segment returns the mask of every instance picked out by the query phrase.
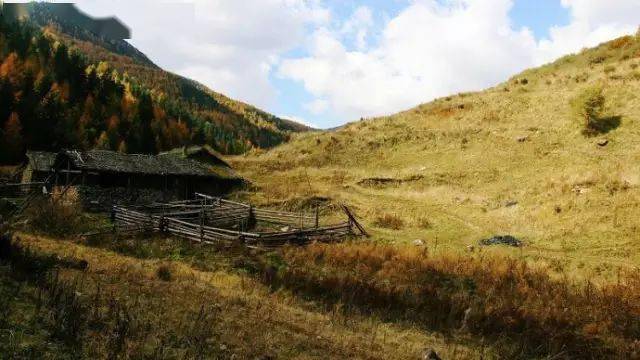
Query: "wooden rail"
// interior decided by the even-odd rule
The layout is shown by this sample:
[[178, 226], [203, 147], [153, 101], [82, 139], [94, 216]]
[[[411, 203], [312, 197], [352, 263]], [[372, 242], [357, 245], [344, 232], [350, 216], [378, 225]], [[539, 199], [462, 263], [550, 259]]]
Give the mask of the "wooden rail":
[[0, 198], [23, 198], [35, 193], [38, 194], [43, 194], [43, 188], [47, 184], [43, 182], [33, 182], [31, 183], [25, 183], [3, 184], [0, 185]]
[[[313, 216], [305, 214], [255, 208], [249, 205], [197, 193], [197, 199], [177, 202], [152, 204], [144, 206], [127, 207], [113, 206], [112, 217], [116, 230], [121, 228], [127, 232], [137, 231], [144, 232], [158, 231], [187, 239], [197, 243], [232, 245], [242, 245], [252, 248], [274, 248], [286, 245], [304, 245], [314, 241], [325, 242], [333, 242], [340, 241], [349, 236], [357, 235], [356, 230], [360, 231], [358, 235], [367, 235], [350, 211], [343, 205], [348, 220], [342, 223], [320, 226], [317, 213]], [[249, 225], [258, 221], [279, 224], [292, 226], [285, 231], [259, 232], [250, 232], [246, 230]]]

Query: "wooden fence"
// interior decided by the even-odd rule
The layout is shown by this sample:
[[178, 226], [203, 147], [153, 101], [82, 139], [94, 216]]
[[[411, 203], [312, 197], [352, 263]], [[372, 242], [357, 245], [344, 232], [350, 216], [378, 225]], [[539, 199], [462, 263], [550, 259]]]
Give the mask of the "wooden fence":
[[[196, 199], [192, 200], [132, 207], [114, 206], [112, 214], [114, 230], [126, 232], [161, 232], [184, 238], [194, 242], [210, 244], [241, 245], [253, 248], [273, 248], [289, 244], [304, 245], [314, 241], [325, 242], [336, 242], [352, 235], [368, 235], [346, 206], [342, 206], [347, 218], [345, 222], [320, 226], [318, 212], [312, 215], [254, 208], [250, 205], [231, 201], [197, 193]], [[282, 231], [252, 232], [247, 230], [257, 222], [292, 226]]]
[[0, 184], [0, 198], [21, 199], [29, 196], [33, 194], [44, 194], [43, 188], [46, 186], [46, 182], [33, 182], [31, 183]]
[[319, 219], [318, 210], [313, 214], [297, 213], [264, 209], [259, 208], [255, 208], [250, 205], [214, 197], [204, 194], [196, 193], [196, 197], [206, 202], [205, 205], [209, 203], [216, 204], [223, 207], [229, 207], [238, 211], [247, 210], [251, 211], [256, 221], [305, 229], [303, 228], [319, 227]]

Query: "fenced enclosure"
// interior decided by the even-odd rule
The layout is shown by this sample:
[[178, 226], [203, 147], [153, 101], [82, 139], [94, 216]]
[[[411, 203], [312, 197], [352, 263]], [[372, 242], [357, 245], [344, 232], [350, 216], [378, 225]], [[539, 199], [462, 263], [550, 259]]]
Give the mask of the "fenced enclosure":
[[[272, 248], [287, 245], [304, 245], [315, 241], [322, 242], [338, 242], [350, 236], [369, 236], [346, 206], [340, 205], [345, 215], [344, 222], [326, 223], [321, 220], [318, 208], [308, 213], [259, 208], [246, 204], [204, 194], [196, 193], [195, 199], [143, 205], [116, 205], [111, 208], [111, 218], [113, 225], [109, 228], [109, 232], [126, 233], [130, 234], [159, 232], [187, 239], [194, 242], [230, 246], [242, 245], [251, 248]], [[40, 182], [0, 185], [0, 198], [12, 200], [15, 207], [9, 214], [8, 219], [20, 213], [36, 198], [50, 195], [46, 182]], [[66, 186], [58, 190], [61, 198], [71, 186]], [[88, 236], [103, 234], [106, 231], [96, 231]]]
[[318, 208], [313, 214], [281, 211], [256, 208], [251, 205], [197, 193], [195, 199], [189, 200], [129, 207], [114, 206], [111, 215], [114, 226], [113, 230], [120, 232], [160, 232], [184, 238], [194, 242], [209, 244], [240, 245], [252, 248], [270, 248], [282, 246], [287, 244], [302, 245], [315, 241], [322, 242], [336, 242], [353, 235], [368, 235], [346, 206], [341, 206], [346, 218], [344, 222], [329, 224], [321, 224]]

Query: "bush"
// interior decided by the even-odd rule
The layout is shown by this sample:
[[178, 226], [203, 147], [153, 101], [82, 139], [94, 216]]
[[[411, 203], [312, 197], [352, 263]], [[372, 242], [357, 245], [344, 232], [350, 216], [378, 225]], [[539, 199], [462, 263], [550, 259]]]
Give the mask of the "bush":
[[433, 228], [433, 224], [428, 218], [424, 217], [420, 217], [419, 219], [418, 217], [418, 226], [423, 229], [429, 229]]
[[161, 264], [158, 268], [156, 272], [157, 277], [161, 280], [164, 281], [171, 281], [173, 277], [172, 272], [170, 266], [166, 264]]
[[603, 94], [603, 88], [600, 86], [595, 86], [584, 89], [574, 101], [573, 105], [577, 116], [582, 122], [584, 127], [583, 131], [588, 133], [597, 132], [598, 128], [598, 125], [605, 102], [605, 98]]
[[374, 220], [374, 225], [378, 227], [396, 230], [401, 230], [404, 226], [404, 221], [400, 218], [394, 215], [388, 214], [384, 214], [384, 215], [377, 217], [375, 221]]
[[63, 237], [77, 234], [81, 232], [83, 227], [83, 216], [82, 209], [75, 192], [69, 191], [64, 194], [56, 191], [48, 198], [42, 198], [37, 200], [29, 206], [26, 214], [29, 219], [29, 223], [32, 229], [38, 232], [58, 237]]

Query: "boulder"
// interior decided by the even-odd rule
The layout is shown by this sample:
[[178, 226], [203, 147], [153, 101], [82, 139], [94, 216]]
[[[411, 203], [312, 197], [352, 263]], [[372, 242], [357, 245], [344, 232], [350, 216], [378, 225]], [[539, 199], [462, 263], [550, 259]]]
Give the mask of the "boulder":
[[515, 247], [520, 247], [523, 245], [522, 241], [510, 235], [498, 235], [487, 239], [483, 239], [479, 242], [481, 246], [501, 245], [505, 245]]
[[609, 141], [608, 139], [600, 139], [598, 140], [597, 140], [596, 144], [601, 147], [603, 147], [607, 145], [608, 145]]
[[518, 201], [514, 200], [510, 200], [505, 203], [505, 207], [512, 207], [517, 205], [518, 203]]
[[422, 360], [441, 360], [441, 359], [437, 354], [435, 350], [429, 348], [425, 350], [423, 356], [422, 355]]
[[415, 240], [411, 243], [416, 246], [424, 246], [425, 244], [426, 243], [422, 240], [418, 239]]

